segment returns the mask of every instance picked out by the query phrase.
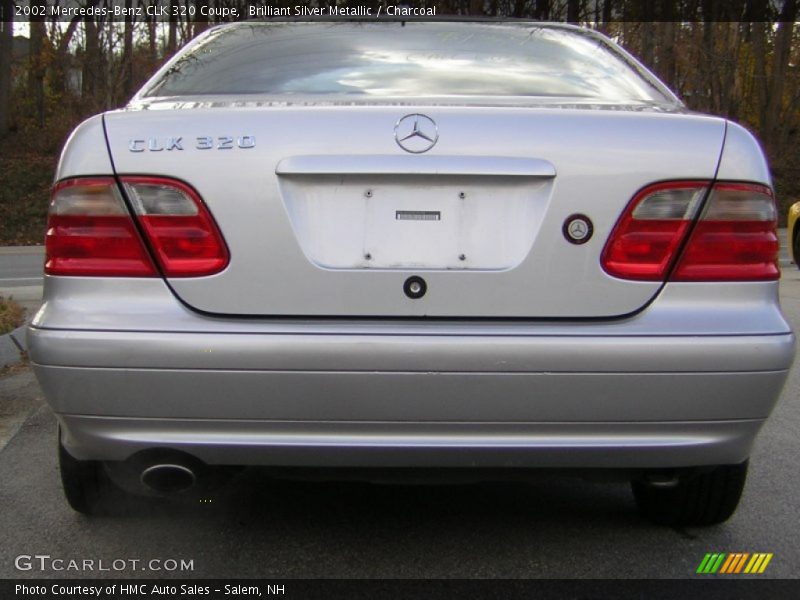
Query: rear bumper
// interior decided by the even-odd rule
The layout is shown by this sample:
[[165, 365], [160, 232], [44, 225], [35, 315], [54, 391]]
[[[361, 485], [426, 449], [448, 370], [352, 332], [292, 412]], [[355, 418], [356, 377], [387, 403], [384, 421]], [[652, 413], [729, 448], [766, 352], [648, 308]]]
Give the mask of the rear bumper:
[[651, 468], [733, 463], [747, 459], [755, 436], [777, 401], [794, 354], [793, 334], [724, 336], [500, 335], [436, 335], [404, 334], [401, 326], [393, 333], [315, 333], [310, 325], [293, 332], [220, 333], [54, 330], [36, 327], [29, 329], [29, 349], [45, 396], [62, 421], [65, 447], [79, 459], [121, 460], [146, 448], [163, 447], [184, 450], [209, 463], [302, 466], [430, 466]]
[[437, 467], [524, 468], [537, 467], [626, 469], [695, 466], [739, 463], [747, 458], [762, 420], [744, 420], [689, 422], [572, 423], [519, 423], [341, 422], [201, 419], [153, 419], [60, 415], [64, 444], [77, 459], [124, 460], [136, 452], [152, 448], [167, 448], [185, 451], [209, 464], [317, 467]]

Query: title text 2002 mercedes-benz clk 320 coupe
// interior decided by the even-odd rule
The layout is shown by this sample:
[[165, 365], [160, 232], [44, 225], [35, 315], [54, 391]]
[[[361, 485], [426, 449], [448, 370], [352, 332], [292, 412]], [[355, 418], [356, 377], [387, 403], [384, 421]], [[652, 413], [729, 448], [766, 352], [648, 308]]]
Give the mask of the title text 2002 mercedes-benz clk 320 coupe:
[[532, 22], [247, 22], [212, 28], [189, 44], [150, 80], [126, 107], [91, 118], [77, 128], [63, 150], [48, 214], [45, 301], [29, 330], [30, 354], [46, 397], [58, 417], [61, 473], [67, 498], [75, 509], [91, 513], [109, 480], [132, 491], [188, 493], [225, 466], [436, 468], [490, 473], [493, 479], [532, 468], [601, 469], [626, 474], [642, 513], [658, 523], [704, 525], [726, 520], [739, 502], [753, 441], [779, 396], [794, 354], [794, 338], [778, 306], [776, 214], [769, 172], [759, 145], [745, 129], [722, 118], [691, 113], [661, 82], [606, 37], [574, 27]]

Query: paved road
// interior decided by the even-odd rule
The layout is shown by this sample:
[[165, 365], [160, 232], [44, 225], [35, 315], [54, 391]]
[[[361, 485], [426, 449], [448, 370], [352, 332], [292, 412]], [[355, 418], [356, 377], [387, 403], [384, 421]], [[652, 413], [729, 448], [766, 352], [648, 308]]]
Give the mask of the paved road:
[[41, 303], [42, 287], [42, 276], [44, 250], [43, 246], [30, 246], [28, 247], [0, 247], [0, 295], [7, 297], [11, 296], [25, 307], [29, 315], [32, 315]]
[[[350, 483], [308, 483], [272, 482], [259, 470], [245, 471], [206, 503], [121, 504], [121, 516], [88, 519], [69, 511], [61, 496], [55, 459], [55, 422], [48, 409], [37, 402], [38, 390], [28, 371], [0, 379], [0, 414], [13, 405], [30, 415], [0, 455], [0, 577], [116, 576], [161, 576], [165, 573], [126, 569], [123, 573], [101, 572], [16, 571], [15, 556], [41, 554], [68, 559], [131, 559], [193, 559], [194, 571], [175, 576], [226, 577], [691, 577], [706, 551], [774, 552], [766, 577], [798, 577], [800, 573], [800, 521], [797, 517], [800, 453], [800, 369], [794, 369], [775, 415], [763, 431], [753, 454], [751, 473], [741, 507], [730, 523], [712, 528], [669, 529], [652, 526], [637, 515], [627, 485], [620, 483], [594, 483], [559, 475], [544, 476], [528, 485], [390, 486]], [[786, 268], [780, 289], [785, 313], [800, 332], [800, 271]]]

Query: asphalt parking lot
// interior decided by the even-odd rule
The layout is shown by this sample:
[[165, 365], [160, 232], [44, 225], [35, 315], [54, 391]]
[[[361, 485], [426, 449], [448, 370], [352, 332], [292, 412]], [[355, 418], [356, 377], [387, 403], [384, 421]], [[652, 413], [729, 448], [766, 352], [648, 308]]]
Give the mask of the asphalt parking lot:
[[[591, 482], [555, 474], [544, 475], [527, 484], [422, 486], [337, 483], [275, 482], [256, 469], [242, 472], [226, 487], [201, 502], [126, 503], [116, 506], [119, 515], [87, 518], [72, 512], [62, 498], [56, 463], [54, 418], [41, 400], [38, 388], [28, 368], [0, 377], [0, 533], [0, 578], [23, 577], [358, 577], [649, 578], [691, 578], [706, 552], [769, 552], [775, 555], [762, 577], [797, 577], [800, 573], [800, 519], [796, 516], [800, 489], [800, 369], [794, 368], [779, 406], [762, 433], [752, 457], [750, 474], [742, 505], [729, 523], [710, 528], [674, 529], [653, 526], [638, 516], [627, 484]], [[784, 265], [781, 293], [784, 311], [796, 330], [800, 330], [800, 270]], [[43, 555], [68, 560], [95, 560], [93, 571], [15, 568], [19, 555]], [[141, 565], [152, 559], [193, 561], [191, 571], [151, 571]], [[97, 571], [100, 560], [107, 568], [117, 559], [127, 559], [124, 570]]]

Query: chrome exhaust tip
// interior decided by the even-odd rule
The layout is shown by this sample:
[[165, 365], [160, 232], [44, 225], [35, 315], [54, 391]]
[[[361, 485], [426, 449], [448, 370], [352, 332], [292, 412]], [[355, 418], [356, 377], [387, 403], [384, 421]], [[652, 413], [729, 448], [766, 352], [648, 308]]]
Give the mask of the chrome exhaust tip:
[[192, 469], [184, 465], [169, 463], [164, 464], [155, 464], [145, 469], [141, 472], [140, 479], [141, 483], [150, 490], [163, 494], [167, 494], [184, 492], [194, 487], [197, 481], [197, 477]]

